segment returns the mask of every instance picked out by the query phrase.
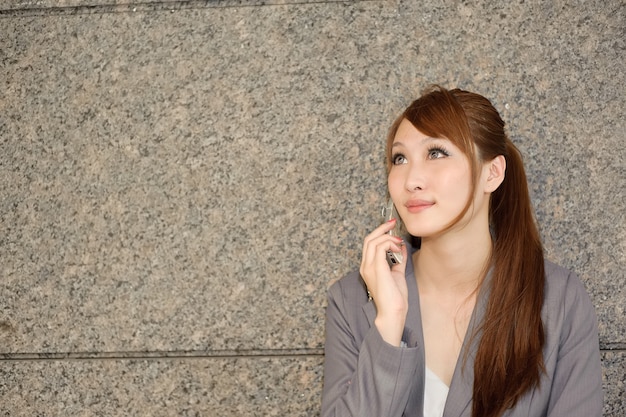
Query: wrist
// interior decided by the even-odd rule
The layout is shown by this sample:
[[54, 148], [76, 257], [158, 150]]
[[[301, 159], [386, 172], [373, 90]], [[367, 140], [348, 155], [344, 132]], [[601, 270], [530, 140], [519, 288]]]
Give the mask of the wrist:
[[406, 314], [398, 314], [391, 317], [389, 316], [377, 316], [374, 323], [384, 341], [393, 346], [400, 347], [402, 337], [406, 318]]

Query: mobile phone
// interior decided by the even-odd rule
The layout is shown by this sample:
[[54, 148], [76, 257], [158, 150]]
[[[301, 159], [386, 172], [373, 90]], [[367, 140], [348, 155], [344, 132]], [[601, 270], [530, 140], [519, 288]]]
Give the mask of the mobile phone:
[[[401, 237], [401, 222], [397, 213], [397, 211], [391, 199], [389, 199], [385, 205], [382, 210], [382, 214], [385, 222], [389, 221], [394, 218], [396, 219], [396, 223], [393, 229], [387, 233], [392, 236]], [[390, 267], [403, 263], [403, 257], [401, 253], [397, 252], [393, 252], [390, 250], [386, 252], [387, 257], [387, 261]]]

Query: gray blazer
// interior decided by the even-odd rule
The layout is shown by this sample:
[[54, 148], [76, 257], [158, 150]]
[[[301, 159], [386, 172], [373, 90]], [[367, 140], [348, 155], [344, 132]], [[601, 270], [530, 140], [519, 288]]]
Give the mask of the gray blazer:
[[[418, 291], [410, 256], [406, 276], [409, 294], [409, 308], [403, 339], [407, 346], [398, 348], [387, 344], [382, 338], [374, 325], [376, 310], [374, 303], [368, 299], [366, 288], [358, 272], [351, 273], [331, 286], [328, 293], [328, 305], [326, 315], [326, 333], [322, 417], [380, 417], [423, 416], [423, 402], [425, 363]], [[546, 336], [544, 355], [546, 370], [539, 387], [525, 394], [504, 416], [594, 417], [602, 415], [603, 400], [597, 324], [594, 309], [582, 284], [573, 273], [546, 261], [546, 290], [542, 315]], [[462, 369], [462, 355], [456, 366], [445, 406], [444, 417], [471, 417], [473, 374], [473, 358], [477, 345], [476, 339], [469, 349], [466, 367]], [[468, 344], [472, 331], [481, 322], [486, 305], [487, 294], [481, 290], [470, 322], [463, 348]]]

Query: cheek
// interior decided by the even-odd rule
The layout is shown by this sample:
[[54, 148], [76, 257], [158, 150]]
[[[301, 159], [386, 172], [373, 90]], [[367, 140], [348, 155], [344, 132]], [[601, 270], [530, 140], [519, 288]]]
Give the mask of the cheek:
[[471, 192], [471, 182], [470, 175], [465, 172], [455, 175], [448, 177], [448, 186], [447, 188], [454, 197], [459, 200], [459, 204], [465, 204], [467, 200], [472, 198], [470, 194]]
[[397, 174], [392, 171], [388, 176], [387, 179], [387, 184], [389, 192], [392, 196], [396, 193], [403, 187], [402, 180]]
[[453, 187], [457, 189], [462, 188], [469, 188], [471, 184], [471, 174], [468, 168], [460, 166], [458, 167], [454, 167], [453, 169], [443, 170], [436, 175], [434, 177], [441, 181], [449, 185], [447, 186]]

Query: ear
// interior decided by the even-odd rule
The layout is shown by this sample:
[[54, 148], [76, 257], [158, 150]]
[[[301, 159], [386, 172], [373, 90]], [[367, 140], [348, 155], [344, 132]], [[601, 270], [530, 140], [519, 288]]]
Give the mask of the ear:
[[499, 155], [492, 160], [486, 163], [484, 169], [487, 170], [487, 177], [484, 183], [484, 191], [490, 193], [494, 192], [500, 185], [503, 181], [505, 177], [506, 165], [506, 160], [503, 155]]

